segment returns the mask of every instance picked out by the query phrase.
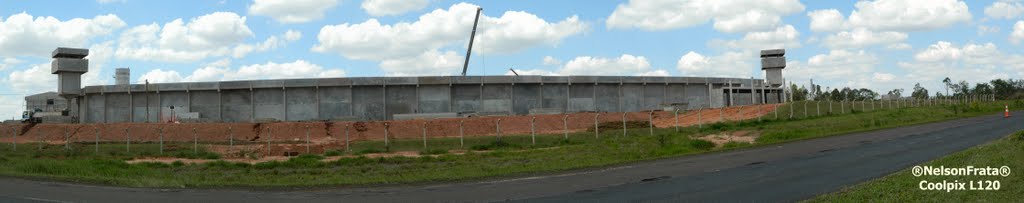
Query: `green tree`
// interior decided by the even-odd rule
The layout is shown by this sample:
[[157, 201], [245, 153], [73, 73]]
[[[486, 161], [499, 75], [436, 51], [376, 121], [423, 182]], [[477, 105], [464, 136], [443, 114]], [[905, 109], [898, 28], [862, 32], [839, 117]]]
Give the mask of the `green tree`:
[[971, 88], [969, 83], [965, 81], [962, 80], [952, 86], [954, 90], [954, 96], [963, 96], [971, 93]]
[[878, 93], [877, 93], [872, 90], [865, 88], [860, 88], [858, 92], [858, 100], [871, 100], [877, 97], [878, 97]]
[[890, 98], [898, 98], [902, 97], [902, 94], [904, 90], [901, 88], [891, 90], [886, 94], [890, 96]]
[[980, 95], [985, 95], [993, 93], [993, 89], [992, 86], [987, 83], [977, 83], [973, 89], [971, 90], [971, 94]]
[[928, 90], [920, 85], [920, 83], [916, 83], [914, 86], [913, 91], [911, 95], [913, 98], [922, 99], [927, 99], [929, 94], [928, 95]]
[[948, 77], [947, 77], [941, 81], [946, 85], [946, 91], [945, 95], [949, 96], [949, 90], [952, 86], [952, 80]]

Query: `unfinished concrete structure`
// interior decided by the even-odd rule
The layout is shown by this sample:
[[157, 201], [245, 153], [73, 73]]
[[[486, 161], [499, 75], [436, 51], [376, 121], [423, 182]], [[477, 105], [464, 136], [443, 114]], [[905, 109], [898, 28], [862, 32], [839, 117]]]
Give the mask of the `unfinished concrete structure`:
[[737, 78], [596, 76], [427, 76], [423, 77], [369, 77], [267, 80], [109, 85], [84, 87], [80, 90], [78, 118], [80, 123], [162, 122], [174, 119], [197, 122], [254, 122], [277, 121], [354, 120], [386, 120], [421, 117], [457, 117], [477, 115], [518, 115], [581, 112], [629, 112], [674, 109], [694, 109], [769, 103], [785, 101], [779, 81]]
[[436, 77], [382, 77], [267, 80], [209, 82], [89, 86], [84, 88], [81, 116], [83, 123], [140, 122], [156, 122], [169, 120], [173, 115], [184, 120], [195, 119], [202, 122], [308, 121], [315, 120], [389, 120], [400, 114], [501, 115], [524, 115], [541, 110], [564, 112], [628, 112], [658, 110], [671, 106], [691, 109], [780, 102], [780, 88], [762, 88], [763, 80], [724, 78], [670, 77], [570, 76], [440, 76]]

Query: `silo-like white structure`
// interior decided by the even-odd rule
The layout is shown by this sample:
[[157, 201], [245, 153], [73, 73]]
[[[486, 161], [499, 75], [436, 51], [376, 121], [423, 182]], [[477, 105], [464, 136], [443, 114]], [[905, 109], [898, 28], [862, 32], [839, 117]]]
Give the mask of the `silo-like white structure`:
[[118, 85], [127, 85], [129, 84], [130, 76], [130, 72], [129, 68], [117, 68], [115, 71], [115, 84]]

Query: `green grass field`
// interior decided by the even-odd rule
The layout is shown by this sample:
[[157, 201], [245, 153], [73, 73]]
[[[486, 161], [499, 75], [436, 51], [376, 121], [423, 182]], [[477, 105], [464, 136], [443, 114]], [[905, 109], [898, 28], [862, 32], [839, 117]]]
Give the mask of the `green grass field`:
[[[965, 167], [969, 166], [980, 167], [988, 166], [998, 168], [1004, 166], [1010, 167], [1011, 171], [1010, 176], [925, 176], [917, 177], [913, 176], [911, 169], [902, 170], [884, 177], [844, 189], [838, 192], [817, 197], [808, 202], [860, 202], [868, 199], [874, 202], [1019, 202], [1024, 194], [1024, 176], [1019, 174], [1024, 167], [1024, 131], [1020, 131], [1005, 138], [983, 145], [974, 147], [967, 150], [955, 153], [939, 159], [920, 164], [920, 166], [928, 166]], [[996, 184], [984, 181], [997, 181], [999, 190], [937, 191], [920, 189], [920, 181], [937, 182], [943, 181], [954, 182], [983, 181], [979, 184], [975, 182], [973, 186], [977, 188], [984, 188], [995, 189]], [[967, 184], [968, 189], [972, 186]]]
[[[465, 146], [460, 147], [458, 138], [430, 139], [425, 150], [420, 139], [393, 140], [386, 149], [383, 142], [373, 141], [353, 143], [351, 152], [330, 151], [324, 154], [332, 156], [346, 154], [357, 156], [333, 161], [322, 161], [323, 155], [303, 155], [289, 160], [252, 164], [218, 161], [202, 164], [164, 164], [158, 163], [128, 164], [123, 161], [136, 157], [158, 155], [159, 148], [151, 144], [132, 144], [132, 152], [128, 153], [123, 143], [104, 143], [97, 155], [92, 144], [76, 144], [69, 153], [62, 145], [44, 146], [42, 151], [37, 150], [38, 145], [22, 144], [13, 152], [9, 145], [0, 146], [0, 175], [139, 187], [195, 187], [246, 186], [261, 187], [389, 184], [465, 180], [499, 176], [536, 174], [623, 164], [641, 161], [772, 144], [819, 137], [991, 114], [1002, 111], [1002, 103], [991, 102], [967, 105], [922, 107], [899, 109], [881, 109], [864, 111], [847, 109], [846, 114], [800, 117], [775, 120], [752, 121], [706, 124], [703, 128], [687, 127], [678, 132], [673, 128], [655, 129], [652, 137], [648, 129], [629, 129], [627, 136], [622, 136], [622, 130], [602, 130], [598, 140], [592, 132], [573, 133], [566, 141], [561, 134], [537, 136], [536, 145], [529, 135], [503, 136], [499, 143], [495, 137], [467, 138]], [[716, 148], [712, 143], [690, 137], [739, 130], [760, 132], [762, 136], [753, 144], [731, 143]], [[192, 153], [192, 145], [181, 143], [172, 151], [164, 151], [170, 156], [216, 159], [216, 155], [206, 152]], [[376, 158], [368, 158], [359, 154], [383, 151], [410, 151], [437, 156]], [[446, 151], [460, 148], [469, 150], [465, 155], [455, 155]], [[1024, 106], [1023, 102], [1014, 102], [1015, 108]], [[785, 105], [779, 111], [788, 111], [789, 105]]]

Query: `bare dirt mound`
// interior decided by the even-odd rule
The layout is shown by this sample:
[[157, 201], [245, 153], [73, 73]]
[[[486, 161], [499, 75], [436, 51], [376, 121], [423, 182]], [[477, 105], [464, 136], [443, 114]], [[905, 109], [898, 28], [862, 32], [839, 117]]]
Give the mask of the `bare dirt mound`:
[[736, 131], [734, 132], [723, 133], [717, 134], [705, 135], [696, 137], [694, 138], [712, 142], [716, 144], [716, 146], [721, 146], [727, 143], [732, 142], [750, 143], [751, 144], [755, 143], [756, 139], [760, 136], [760, 132], [752, 131]]

